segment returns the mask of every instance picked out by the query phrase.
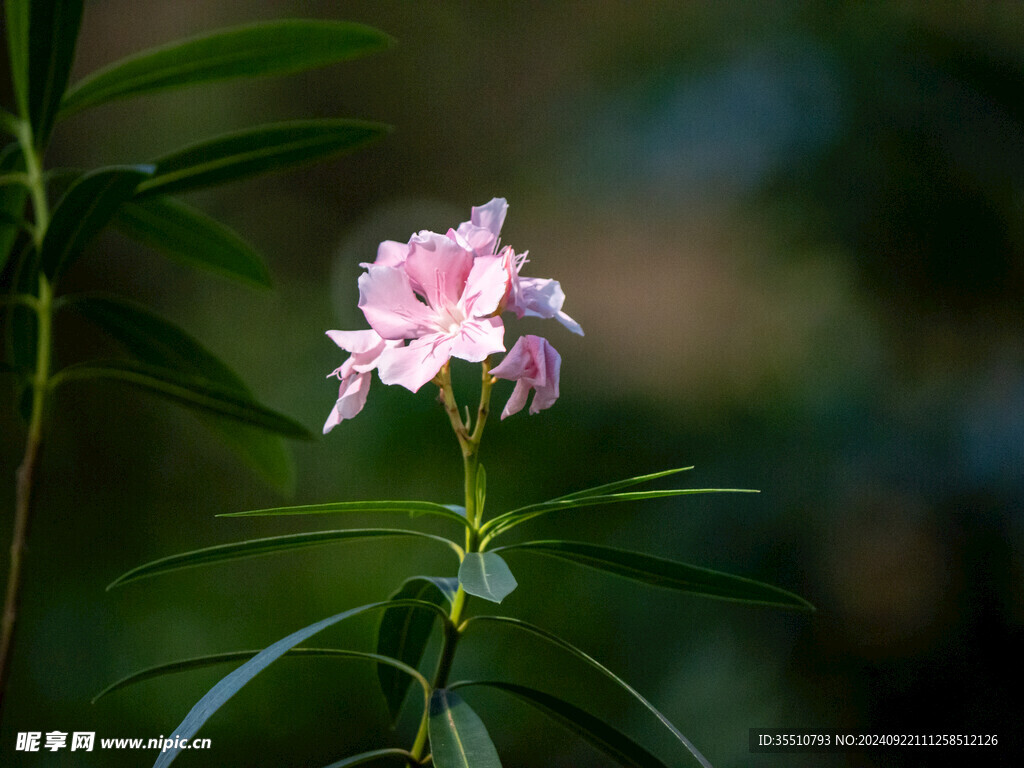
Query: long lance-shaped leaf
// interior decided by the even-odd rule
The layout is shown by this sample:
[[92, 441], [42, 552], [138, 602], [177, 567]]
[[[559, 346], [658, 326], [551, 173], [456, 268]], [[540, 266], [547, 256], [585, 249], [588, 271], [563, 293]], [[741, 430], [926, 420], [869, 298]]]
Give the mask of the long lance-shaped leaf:
[[361, 753], [330, 764], [323, 768], [349, 768], [388, 757], [393, 757], [402, 759], [405, 764], [418, 764], [419, 761], [408, 751], [400, 748], [388, 748]]
[[155, 176], [139, 186], [138, 194], [144, 194], [180, 192], [219, 184], [265, 173], [283, 170], [302, 165], [358, 148], [384, 135], [389, 129], [381, 124], [345, 119], [319, 119], [264, 125], [224, 135], [192, 145], [157, 160]]
[[436, 515], [456, 522], [465, 527], [471, 526], [464, 516], [454, 511], [448, 506], [432, 502], [395, 500], [396, 501], [368, 501], [327, 503], [262, 509], [230, 513], [221, 513], [218, 517], [288, 516], [293, 515], [307, 515], [391, 512], [407, 513], [413, 516], [426, 515]]
[[91, 74], [68, 90], [62, 104], [62, 116], [106, 101], [185, 86], [244, 77], [290, 74], [354, 58], [384, 49], [392, 43], [391, 38], [374, 28], [351, 22], [293, 19], [259, 23], [219, 30], [146, 50], [111, 64]]
[[445, 689], [436, 689], [430, 697], [428, 729], [433, 764], [439, 768], [501, 768], [500, 759], [483, 723], [473, 710], [455, 692]]
[[804, 599], [783, 589], [750, 579], [641, 553], [576, 541], [547, 540], [518, 543], [495, 548], [491, 551], [526, 551], [582, 565], [644, 583], [713, 598], [778, 607], [813, 611], [814, 607]]
[[520, 524], [549, 513], [576, 508], [671, 497], [686, 495], [713, 493], [755, 493], [759, 491], [747, 489], [731, 489], [710, 488], [706, 489], [673, 489], [620, 493], [555, 500], [525, 506], [495, 517], [482, 527], [482, 534], [492, 538]]
[[61, 370], [53, 379], [54, 386], [69, 382], [92, 379], [109, 379], [133, 386], [186, 406], [237, 420], [287, 437], [307, 439], [311, 436], [303, 426], [288, 417], [262, 406], [234, 388], [225, 386], [205, 378], [170, 369], [128, 360], [108, 360], [76, 364]]
[[116, 579], [106, 588], [109, 589], [144, 578], [183, 569], [260, 556], [288, 550], [333, 543], [354, 539], [409, 536], [436, 541], [450, 547], [461, 557], [461, 547], [446, 538], [413, 530], [369, 528], [321, 531], [284, 535], [224, 544], [178, 554], [159, 559], [132, 569]]
[[463, 628], [478, 622], [489, 622], [509, 625], [530, 633], [564, 650], [597, 670], [621, 687], [638, 701], [658, 719], [704, 768], [712, 768], [709, 762], [683, 734], [673, 725], [669, 719], [635, 689], [595, 659], [565, 640], [544, 629], [515, 618], [495, 616], [475, 616], [464, 622]]
[[118, 230], [137, 241], [187, 265], [202, 268], [259, 287], [269, 287], [271, 282], [269, 273], [260, 255], [244, 240], [230, 228], [195, 208], [169, 197], [157, 196], [125, 203], [118, 211], [112, 223]]
[[[253, 400], [251, 393], [241, 379], [224, 363], [178, 326], [135, 303], [113, 297], [90, 295], [67, 297], [62, 305], [75, 311], [103, 329], [122, 344], [132, 356], [144, 363], [195, 375], [236, 391], [244, 398]], [[294, 477], [291, 458], [280, 437], [231, 419], [216, 418], [204, 412], [198, 414], [201, 420], [216, 433], [251, 467], [273, 485], [284, 490], [290, 490]]]
[[[0, 274], [3, 270], [23, 226], [23, 215], [29, 192], [24, 184], [5, 184], [0, 187], [0, 213], [4, 217], [0, 222]], [[17, 143], [11, 143], [0, 152], [0, 175], [11, 172], [23, 172], [25, 167], [22, 153]]]
[[576, 706], [549, 694], [521, 685], [496, 681], [459, 681], [448, 686], [449, 690], [477, 686], [490, 687], [510, 694], [529, 704], [563, 727], [581, 737], [593, 746], [627, 768], [668, 768], [664, 763], [644, 748], [611, 726]]
[[188, 369], [226, 386], [248, 393], [245, 383], [230, 368], [183, 329], [139, 304], [118, 297], [98, 294], [80, 294], [64, 298], [61, 307], [71, 309], [102, 328], [121, 343], [134, 355], [143, 361]]
[[548, 501], [563, 501], [580, 498], [612, 494], [624, 488], [648, 482], [685, 471], [693, 470], [694, 466], [688, 466], [666, 470], [625, 479], [585, 489], [560, 496]]
[[20, 116], [26, 119], [29, 113], [28, 102], [28, 73], [30, 10], [30, 0], [5, 0], [3, 11], [7, 36], [8, 54], [12, 83]]
[[[397, 659], [412, 667], [418, 667], [429, 640], [436, 617], [419, 610], [405, 607], [392, 607], [383, 612], [377, 634], [376, 652], [380, 655]], [[451, 604], [458, 586], [457, 579], [417, 576], [407, 579], [389, 598], [393, 600], [407, 598], [427, 601], [442, 607]], [[378, 680], [393, 722], [397, 720], [411, 682], [410, 677], [398, 673], [397, 668], [382, 665], [377, 668]]]
[[27, 44], [28, 58], [28, 112], [30, 117], [36, 146], [41, 148], [46, 146], [69, 77], [83, 11], [83, 0], [33, 0], [27, 3], [29, 20]]
[[18, 137], [19, 121], [17, 117], [5, 109], [0, 108], [0, 131], [5, 133], [12, 137]]
[[[164, 663], [135, 672], [111, 684], [94, 696], [91, 703], [95, 703], [109, 694], [141, 682], [173, 674], [207, 668], [221, 664], [247, 661], [258, 654], [260, 650], [246, 650], [201, 656]], [[323, 648], [292, 648], [283, 655], [291, 657], [329, 657], [351, 659], [361, 659], [373, 661], [382, 668], [394, 669], [403, 672], [410, 682], [417, 680], [428, 697], [430, 692], [429, 682], [417, 670], [398, 660], [383, 655], [345, 649]], [[423, 613], [422, 606], [402, 606], [401, 610]]]
[[175, 324], [134, 302], [112, 296], [87, 294], [67, 297], [61, 306], [71, 309], [102, 328], [126, 347], [128, 351], [143, 362], [192, 371], [210, 380], [248, 395], [248, 391], [243, 381], [224, 363], [189, 334]]
[[104, 168], [84, 175], [72, 185], [54, 210], [40, 250], [41, 270], [54, 282], [74, 261], [88, 242], [111, 220], [120, 205], [131, 196], [140, 182], [149, 177], [153, 170], [151, 166], [127, 166]]
[[[342, 612], [301, 629], [276, 642], [263, 650], [222, 679], [201, 698], [169, 737], [171, 741], [191, 739], [207, 720], [225, 703], [260, 672], [291, 649], [323, 630], [353, 616], [391, 606], [392, 602], [379, 602], [365, 605]], [[171, 763], [178, 755], [180, 748], [172, 748], [160, 754], [153, 768], [163, 768]], [[424, 602], [423, 605], [432, 610], [437, 607]], [[412, 605], [416, 601], [406, 601]]]

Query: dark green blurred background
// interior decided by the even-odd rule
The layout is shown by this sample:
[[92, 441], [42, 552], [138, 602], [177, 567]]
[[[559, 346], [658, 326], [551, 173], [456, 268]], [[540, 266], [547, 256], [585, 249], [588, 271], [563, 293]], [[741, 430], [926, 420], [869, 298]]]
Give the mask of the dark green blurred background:
[[[99, 288], [144, 301], [179, 322], [235, 367], [262, 398], [318, 432], [337, 390], [324, 376], [343, 359], [323, 330], [367, 327], [356, 306], [358, 262], [373, 259], [377, 242], [455, 225], [494, 195], [510, 200], [503, 241], [531, 254], [529, 274], [560, 279], [585, 339], [551, 323], [509, 323], [510, 332], [543, 333], [563, 355], [561, 400], [550, 411], [491, 424], [483, 450], [493, 510], [648, 471], [694, 463], [687, 485], [761, 488], [761, 495], [704, 497], [566, 513], [520, 529], [524, 538], [574, 538], [638, 549], [767, 581], [803, 594], [820, 608], [813, 617], [690, 598], [527, 556], [508, 556], [521, 585], [500, 609], [553, 629], [618, 671], [662, 709], [717, 766], [895, 766], [937, 763], [953, 753], [893, 751], [840, 755], [749, 755], [749, 727], [814, 726], [857, 732], [996, 733], [1006, 744], [1021, 726], [1020, 673], [1024, 411], [1024, 7], [1016, 3], [503, 3], [94, 0], [87, 4], [75, 78], [134, 50], [222, 25], [294, 15], [363, 20], [398, 38], [391, 52], [302, 76], [197, 89], [106, 106], [67, 122], [54, 140], [50, 166], [145, 161], [190, 140], [258, 122], [313, 115], [362, 117], [391, 123], [393, 135], [369, 149], [316, 168], [196, 195], [193, 201], [239, 229], [267, 255], [277, 290], [261, 294], [177, 267], [110, 234], [67, 276], [66, 290]], [[216, 520], [214, 514], [289, 502], [257, 481], [194, 417], [132, 392], [84, 384], [61, 393], [44, 458], [11, 691], [0, 742], [2, 765], [147, 766], [151, 752], [13, 753], [16, 731], [96, 730], [98, 737], [167, 735], [224, 669], [148, 682], [90, 706], [90, 696], [129, 671], [182, 656], [263, 646], [321, 617], [386, 596], [407, 574], [452, 575], [451, 555], [411, 542], [351, 544], [175, 575], [104, 593], [104, 585], [134, 565], [188, 548], [316, 527], [318, 520]], [[320, 766], [360, 749], [410, 743], [413, 712], [392, 736], [371, 669], [328, 660], [283, 660], [248, 686], [203, 729], [215, 749], [179, 757], [184, 766]], [[462, 468], [444, 417], [426, 389], [416, 396], [375, 383], [365, 412], [324, 439], [295, 446], [298, 502], [406, 497], [458, 502]], [[663, 757], [687, 764], [647, 714], [586, 668], [521, 637], [483, 628], [460, 649], [455, 678], [498, 673], [554, 691], [616, 722]], [[499, 693], [469, 691], [507, 766], [606, 766], [603, 756]], [[9, 400], [0, 413], [4, 551], [24, 435]], [[70, 323], [57, 326], [64, 360], [104, 347], [93, 329]], [[373, 618], [324, 633], [321, 642], [370, 647]], [[1010, 748], [963, 756], [973, 764], [1011, 763]]]

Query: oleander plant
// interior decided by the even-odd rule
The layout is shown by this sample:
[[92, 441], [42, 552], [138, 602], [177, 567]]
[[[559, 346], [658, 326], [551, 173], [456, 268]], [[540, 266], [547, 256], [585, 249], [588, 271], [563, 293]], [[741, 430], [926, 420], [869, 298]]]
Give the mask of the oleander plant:
[[[0, 151], [0, 321], [3, 327], [2, 379], [12, 383], [15, 404], [25, 423], [24, 454], [17, 472], [12, 535], [0, 640], [0, 705], [9, 679], [29, 525], [37, 489], [44, 437], [53, 430], [53, 403], [64, 389], [91, 380], [132, 386], [196, 411], [200, 418], [264, 479], [280, 489], [292, 483], [291, 459], [281, 438], [307, 438], [303, 425], [260, 404], [237, 374], [182, 329], [139, 304], [115, 295], [84, 295], [62, 290], [65, 276], [83, 258], [95, 254], [94, 237], [109, 225], [141, 245], [182, 262], [258, 288], [271, 284], [263, 259], [239, 234], [177, 196], [183, 193], [311, 163], [363, 146], [387, 133], [387, 126], [353, 119], [316, 118], [249, 126], [187, 145], [156, 158], [124, 158], [124, 164], [84, 169], [49, 167], [45, 160], [57, 127], [76, 114], [111, 101], [217, 81], [296, 73], [381, 51], [393, 43], [387, 34], [357, 23], [297, 19], [277, 20], [218, 30], [137, 53], [69, 83], [84, 6], [83, 0], [4, 0], [3, 12], [13, 103], [0, 106], [0, 134], [7, 141]], [[125, 354], [114, 359], [62, 359], [56, 337], [81, 320], [117, 343]]]
[[[546, 338], [526, 334], [513, 341], [506, 336], [506, 319], [525, 317], [555, 319], [569, 332], [583, 335], [580, 325], [563, 311], [565, 296], [558, 280], [523, 276], [528, 255], [499, 242], [508, 207], [504, 198], [473, 208], [470, 219], [442, 234], [422, 230], [405, 242], [385, 241], [358, 279], [359, 305], [370, 328], [326, 333], [349, 356], [331, 375], [340, 381], [338, 397], [323, 428], [325, 433], [361, 413], [375, 372], [383, 384], [435, 391], [461, 453], [465, 485], [459, 494], [438, 489], [438, 495], [460, 503], [411, 500], [346, 501], [228, 513], [227, 517], [364, 514], [434, 516], [451, 524], [451, 537], [391, 526], [321, 530], [230, 543], [166, 557], [130, 570], [111, 587], [183, 569], [339, 542], [409, 536], [452, 553], [451, 569], [435, 575], [409, 575], [378, 601], [346, 609], [304, 627], [261, 649], [183, 659], [141, 671], [111, 685], [100, 696], [148, 678], [222, 664], [238, 665], [197, 702], [169, 737], [155, 767], [168, 766], [211, 716], [266, 667], [283, 656], [335, 657], [375, 664], [380, 691], [393, 719], [409, 704], [421, 712], [415, 732], [394, 731], [396, 743], [337, 760], [327, 768], [342, 768], [374, 762], [444, 768], [496, 768], [502, 764], [484, 723], [467, 702], [478, 688], [490, 688], [530, 705], [623, 766], [711, 765], [685, 735], [649, 700], [601, 662], [547, 628], [491, 611], [518, 587], [507, 557], [517, 569], [529, 566], [529, 555], [541, 555], [646, 584], [713, 598], [801, 610], [813, 610], [805, 600], [783, 589], [710, 569], [591, 542], [571, 540], [527, 540], [511, 535], [542, 516], [601, 506], [708, 493], [747, 492], [741, 489], [641, 488], [692, 468], [674, 468], [619, 480], [510, 509], [487, 507], [488, 476], [481, 461], [481, 442], [490, 417], [493, 387], [500, 379], [515, 382], [501, 413], [502, 422], [527, 407], [531, 415], [553, 406], [559, 396], [561, 357]], [[479, 630], [490, 625], [536, 639], [616, 684], [677, 741], [678, 751], [667, 762], [610, 724], [564, 698], [563, 691], [535, 689], [495, 671], [481, 679], [455, 680], [459, 648], [488, 640]], [[374, 648], [335, 648], [307, 645], [317, 634], [345, 620], [365, 614], [379, 614]], [[472, 411], [453, 387], [452, 365], [480, 365], [478, 402]], [[397, 555], [388, 572], [402, 572]]]

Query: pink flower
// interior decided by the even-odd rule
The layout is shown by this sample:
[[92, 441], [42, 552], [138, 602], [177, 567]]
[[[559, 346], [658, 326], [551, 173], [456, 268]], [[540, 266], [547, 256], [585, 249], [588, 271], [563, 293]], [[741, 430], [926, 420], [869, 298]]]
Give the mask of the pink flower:
[[379, 376], [384, 384], [399, 384], [414, 392], [434, 377], [452, 356], [472, 362], [481, 362], [490, 354], [504, 350], [502, 321], [494, 315], [509, 289], [508, 277], [500, 258], [494, 256], [474, 258], [474, 253], [449, 237], [422, 231], [410, 241], [408, 254], [401, 267], [373, 265], [359, 278], [360, 298], [359, 305], [372, 328], [385, 340], [413, 340], [407, 346], [397, 345], [389, 349], [378, 365]]
[[491, 370], [491, 374], [499, 378], [516, 381], [516, 385], [501, 415], [502, 420], [522, 409], [532, 388], [535, 392], [529, 410], [532, 415], [553, 405], [559, 395], [559, 380], [561, 357], [546, 339], [531, 335], [525, 335], [520, 338], [500, 364]]
[[506, 307], [509, 311], [513, 311], [519, 319], [525, 316], [548, 319], [555, 318], [572, 332], [582, 336], [584, 334], [580, 325], [561, 309], [566, 299], [558, 281], [552, 279], [520, 277], [519, 272], [528, 261], [528, 251], [517, 255], [509, 247], [502, 251], [506, 255], [510, 278], [510, 292]]
[[373, 369], [378, 365], [381, 357], [387, 349], [396, 346], [399, 342], [383, 340], [374, 330], [361, 331], [327, 331], [327, 335], [341, 348], [351, 353], [350, 357], [338, 368], [327, 377], [335, 376], [341, 380], [338, 399], [323, 427], [323, 433], [326, 434], [343, 420], [350, 419], [357, 415], [365, 405]]
[[[584, 334], [579, 325], [562, 310], [565, 296], [556, 280], [519, 276], [528, 256], [509, 247], [499, 250], [500, 236], [508, 208], [507, 200], [495, 197], [484, 205], [472, 207], [470, 219], [443, 235], [424, 230], [413, 235], [406, 244], [388, 240], [380, 243], [375, 262], [361, 264], [367, 271], [359, 277], [360, 306], [372, 330], [328, 333], [334, 341], [353, 354], [332, 374], [341, 380], [338, 399], [324, 427], [325, 434], [343, 420], [354, 417], [365, 406], [372, 370], [376, 369], [383, 384], [399, 384], [414, 392], [433, 379], [452, 357], [480, 363], [493, 353], [504, 351], [504, 327], [500, 315], [507, 310], [519, 317], [555, 318], [573, 333]], [[493, 373], [518, 382], [501, 418], [522, 409], [531, 389], [535, 390], [530, 413], [549, 407], [558, 396], [559, 354], [542, 338], [525, 335]]]

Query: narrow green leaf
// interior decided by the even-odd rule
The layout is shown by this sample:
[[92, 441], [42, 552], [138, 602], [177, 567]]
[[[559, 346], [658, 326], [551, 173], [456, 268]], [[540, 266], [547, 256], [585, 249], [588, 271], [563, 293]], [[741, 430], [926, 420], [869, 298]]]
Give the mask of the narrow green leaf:
[[112, 223], [120, 231], [133, 239], [185, 264], [202, 268], [259, 287], [269, 287], [271, 283], [269, 273], [260, 255], [233, 230], [189, 205], [169, 197], [156, 196], [126, 203], [119, 209]]
[[4, 0], [4, 20], [7, 32], [8, 54], [10, 65], [11, 78], [19, 113], [23, 118], [27, 118], [29, 113], [28, 102], [28, 62], [30, 14], [30, 0]]
[[[414, 668], [418, 668], [437, 617], [409, 607], [394, 607], [386, 610], [382, 615], [377, 634], [376, 652], [383, 656], [397, 659]], [[433, 603], [441, 607], [450, 606], [458, 580], [416, 576], [408, 579], [390, 596], [391, 600], [409, 598]], [[393, 722], [397, 720], [403, 702], [410, 686], [411, 680], [408, 675], [400, 674], [396, 668], [381, 665], [377, 669], [378, 680]]]
[[111, 64], [91, 74], [68, 90], [62, 105], [62, 113], [70, 113], [111, 100], [190, 85], [246, 77], [290, 74], [354, 58], [387, 48], [393, 41], [386, 34], [367, 26], [350, 22], [291, 19], [260, 23], [219, 30], [146, 50]]
[[117, 297], [97, 294], [80, 294], [64, 298], [62, 306], [72, 310], [103, 329], [122, 344], [134, 356], [143, 362], [189, 371], [244, 394], [249, 394], [242, 380], [230, 368], [179, 326], [134, 302]]
[[694, 466], [690, 466], [666, 470], [634, 477], [606, 484], [585, 489], [560, 496], [549, 501], [564, 501], [573, 499], [611, 494], [625, 488], [648, 482], [685, 471], [693, 470]]
[[284, 170], [358, 148], [384, 135], [388, 129], [381, 124], [345, 119], [319, 119], [264, 125], [224, 135], [190, 146], [157, 160], [155, 176], [139, 186], [139, 194], [180, 192], [219, 184], [265, 173]]
[[112, 218], [120, 205], [131, 196], [141, 181], [151, 176], [152, 168], [147, 166], [104, 168], [84, 175], [70, 187], [53, 212], [41, 247], [40, 260], [42, 271], [53, 283], [66, 270], [86, 245]]
[[[80, 295], [66, 298], [63, 306], [70, 308], [105, 330], [141, 362], [197, 376], [237, 392], [243, 398], [253, 400], [250, 392], [241, 379], [225, 364], [181, 328], [137, 304], [115, 297], [91, 295]], [[232, 419], [217, 418], [206, 413], [198, 413], [199, 418], [250, 466], [272, 485], [288, 492], [295, 478], [291, 458], [280, 437]]]
[[753, 580], [696, 566], [630, 551], [582, 542], [550, 540], [518, 543], [497, 548], [493, 551], [526, 551], [582, 565], [648, 584], [719, 599], [805, 610], [815, 610], [810, 603], [791, 592]]
[[474, 552], [467, 553], [459, 569], [459, 582], [467, 593], [496, 603], [500, 602], [517, 587], [517, 582], [504, 560], [493, 552]]
[[696, 748], [666, 717], [635, 689], [595, 659], [563, 639], [546, 630], [515, 618], [494, 616], [477, 616], [469, 618], [465, 623], [466, 628], [474, 623], [487, 622], [505, 624], [530, 633], [567, 652], [589, 665], [614, 682], [626, 691], [657, 718], [704, 768], [712, 768], [709, 762]]
[[[90, 702], [94, 704], [102, 698], [116, 691], [144, 681], [178, 673], [201, 669], [225, 663], [244, 662], [256, 656], [259, 650], [247, 650], [207, 655], [174, 661], [151, 667], [133, 673], [111, 684], [95, 695]], [[285, 656], [310, 657], [329, 657], [351, 659], [362, 659], [374, 661], [379, 666], [402, 671], [411, 680], [417, 680], [427, 696], [430, 690], [428, 681], [415, 669], [398, 660], [375, 654], [344, 649], [322, 648], [293, 648], [285, 652]], [[403, 610], [415, 611], [423, 606], [403, 606]]]
[[[291, 649], [323, 630], [351, 617], [370, 611], [388, 607], [390, 602], [380, 602], [365, 605], [345, 611], [301, 629], [276, 642], [263, 650], [222, 679], [201, 698], [169, 737], [171, 741], [191, 739], [207, 720], [225, 703], [260, 672]], [[166, 768], [177, 756], [181, 748], [173, 748], [161, 753], [154, 764], [154, 768]], [[436, 607], [424, 604], [432, 609]]]
[[461, 681], [448, 686], [449, 690], [475, 686], [490, 687], [510, 694], [529, 704], [563, 727], [581, 737], [620, 764], [629, 768], [668, 768], [663, 762], [631, 739], [594, 716], [567, 702], [549, 694], [521, 685], [496, 681]]
[[28, 58], [28, 113], [30, 117], [36, 146], [41, 148], [46, 146], [65, 90], [73, 61], [83, 10], [83, 0], [32, 0], [28, 5], [29, 26], [27, 42]]
[[431, 582], [443, 596], [446, 603], [451, 606], [455, 599], [460, 585], [457, 577], [443, 577], [417, 576], [412, 578], [418, 580]]
[[473, 710], [454, 692], [444, 689], [434, 690], [430, 700], [428, 729], [433, 765], [439, 768], [500, 768], [501, 764], [498, 755], [483, 723]]
[[141, 579], [184, 569], [271, 554], [283, 551], [359, 539], [410, 536], [436, 541], [452, 548], [457, 554], [461, 554], [461, 548], [453, 542], [442, 537], [413, 530], [393, 529], [344, 529], [290, 534], [218, 545], [165, 557], [134, 568], [117, 578], [108, 586], [107, 590]]
[[353, 513], [403, 512], [415, 516], [426, 514], [440, 516], [456, 522], [466, 527], [471, 526], [465, 517], [451, 510], [448, 506], [424, 501], [364, 501], [359, 502], [338, 502], [262, 509], [240, 512], [219, 514], [218, 517], [285, 516], [294, 515]]
[[288, 496], [294, 494], [296, 478], [294, 460], [282, 437], [266, 430], [233, 420], [223, 419], [197, 412], [196, 416], [248, 467], [273, 488]]
[[0, 239], [2, 239], [6, 229], [10, 228], [13, 235], [17, 236], [18, 232], [25, 231], [27, 234], [31, 232], [30, 224], [22, 219], [16, 218], [0, 208]]
[[[1, 274], [23, 227], [23, 216], [28, 195], [28, 188], [19, 184], [0, 185], [0, 213], [3, 217], [0, 221], [0, 272]], [[0, 175], [7, 173], [24, 171], [24, 159], [19, 146], [15, 142], [6, 146], [0, 154]]]
[[350, 768], [387, 757], [393, 757], [400, 758], [406, 765], [415, 764], [418, 762], [409, 751], [398, 748], [388, 748], [361, 753], [330, 764], [324, 768]]
[[519, 508], [495, 517], [482, 527], [482, 533], [488, 538], [492, 538], [536, 517], [554, 512], [583, 507], [672, 497], [686, 495], [712, 493], [755, 493], [759, 491], [746, 489], [715, 489], [677, 489], [631, 492], [592, 496], [584, 496], [538, 503]]
[[133, 386], [185, 406], [236, 420], [286, 437], [309, 439], [309, 433], [304, 427], [288, 417], [260, 405], [234, 388], [221, 385], [208, 379], [175, 370], [127, 360], [111, 360], [76, 364], [63, 369], [52, 380], [54, 386], [72, 381], [95, 379], [109, 379]]
[[0, 107], [0, 130], [12, 137], [16, 138], [19, 133], [19, 119], [14, 115]]

